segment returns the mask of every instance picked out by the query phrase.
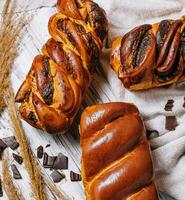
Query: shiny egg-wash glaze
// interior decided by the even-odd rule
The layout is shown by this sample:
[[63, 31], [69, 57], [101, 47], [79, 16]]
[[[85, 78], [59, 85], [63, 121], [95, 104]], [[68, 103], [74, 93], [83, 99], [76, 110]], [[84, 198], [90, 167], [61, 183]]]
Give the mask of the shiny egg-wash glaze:
[[124, 86], [130, 90], [140, 90], [167, 85], [174, 83], [185, 81], [185, 19], [183, 16], [181, 19], [175, 20], [164, 20], [158, 23], [152, 25], [148, 24], [142, 25], [135, 28], [126, 34], [122, 37], [118, 38], [113, 42], [111, 56], [111, 65], [121, 81], [123, 82]]
[[138, 110], [133, 104], [123, 103], [106, 103], [108, 104], [97, 105], [89, 107], [82, 114], [80, 125], [82, 155], [82, 177], [85, 189], [87, 200], [158, 200], [158, 196], [153, 177], [153, 169], [150, 148], [146, 136], [146, 131]]
[[84, 95], [91, 81], [94, 69], [99, 63], [99, 57], [103, 44], [104, 39], [107, 37], [107, 21], [104, 10], [100, 8], [97, 4], [89, 0], [58, 0], [57, 7], [59, 12], [51, 17], [48, 26], [51, 37], [44, 46], [42, 50], [42, 54], [35, 57], [31, 68], [25, 80], [19, 90], [16, 96], [16, 102], [21, 103], [19, 110], [23, 119], [33, 126], [51, 133], [55, 133], [61, 131], [65, 132], [70, 127], [79, 108]]

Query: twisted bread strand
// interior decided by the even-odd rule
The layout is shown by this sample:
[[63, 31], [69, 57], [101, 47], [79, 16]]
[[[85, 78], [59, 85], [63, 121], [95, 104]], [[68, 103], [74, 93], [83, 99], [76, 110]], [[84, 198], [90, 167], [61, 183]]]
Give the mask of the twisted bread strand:
[[25, 80], [19, 90], [16, 96], [16, 102], [22, 103], [19, 109], [23, 119], [33, 126], [51, 133], [55, 133], [61, 131], [66, 131], [70, 126], [79, 109], [83, 96], [91, 81], [94, 68], [99, 65], [99, 56], [103, 46], [103, 42], [107, 34], [107, 20], [104, 11], [95, 3], [89, 0], [58, 0], [57, 7], [59, 12], [51, 17], [48, 26], [51, 37], [43, 47], [42, 50], [42, 54], [35, 57], [31, 68]]
[[112, 68], [113, 68], [123, 83], [125, 87], [131, 90], [139, 90], [168, 85], [173, 83], [185, 81], [185, 22], [183, 16], [180, 20], [164, 20], [159, 23], [151, 25], [147, 24], [139, 26], [135, 28], [122, 37], [115, 40], [112, 46], [111, 61]]
[[106, 104], [92, 106], [87, 108], [82, 115], [80, 125], [81, 138], [82, 156], [82, 177], [85, 188], [87, 200], [154, 200], [158, 200], [158, 196], [153, 179], [153, 169], [149, 145], [146, 138], [146, 132], [138, 110], [134, 105], [126, 103], [108, 103]]

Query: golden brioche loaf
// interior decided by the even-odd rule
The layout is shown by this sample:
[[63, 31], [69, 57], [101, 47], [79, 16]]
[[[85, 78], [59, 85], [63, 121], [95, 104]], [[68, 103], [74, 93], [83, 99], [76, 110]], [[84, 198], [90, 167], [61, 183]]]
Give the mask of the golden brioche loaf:
[[106, 103], [108, 104], [97, 105], [89, 107], [82, 114], [80, 125], [82, 155], [82, 177], [85, 189], [87, 200], [158, 200], [158, 194], [153, 179], [153, 169], [150, 151], [150, 147], [147, 141], [145, 129], [137, 108], [133, 104], [123, 103]]

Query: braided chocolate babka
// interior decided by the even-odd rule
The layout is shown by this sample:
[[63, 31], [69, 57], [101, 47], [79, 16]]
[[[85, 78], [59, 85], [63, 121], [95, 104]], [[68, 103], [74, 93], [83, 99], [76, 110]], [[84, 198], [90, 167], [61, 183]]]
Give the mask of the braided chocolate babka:
[[174, 83], [185, 81], [185, 19], [183, 16], [181, 19], [175, 20], [164, 20], [159, 23], [151, 25], [149, 24], [142, 25], [135, 28], [126, 34], [122, 37], [118, 38], [114, 41], [112, 46], [111, 61], [111, 65], [114, 70], [123, 83], [125, 87], [131, 90], [139, 90], [162, 86], [167, 85]]
[[104, 11], [95, 3], [89, 0], [58, 0], [57, 7], [59, 12], [51, 17], [48, 26], [51, 37], [43, 47], [41, 55], [37, 55], [34, 60], [31, 68], [25, 80], [19, 90], [16, 96], [16, 102], [21, 103], [19, 110], [23, 119], [33, 126], [51, 133], [55, 133], [61, 131], [66, 131], [72, 123], [78, 111], [84, 95], [92, 79], [92, 73], [99, 62], [99, 57], [103, 44], [104, 39], [107, 37], [107, 29], [108, 23]]

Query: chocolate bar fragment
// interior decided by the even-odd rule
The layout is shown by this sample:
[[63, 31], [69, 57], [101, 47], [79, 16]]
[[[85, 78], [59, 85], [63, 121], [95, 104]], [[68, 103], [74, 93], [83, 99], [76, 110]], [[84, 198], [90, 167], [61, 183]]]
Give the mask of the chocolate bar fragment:
[[56, 170], [55, 170], [51, 173], [50, 177], [51, 175], [52, 180], [56, 183], [60, 182], [62, 180], [65, 178], [65, 175]]
[[44, 153], [43, 163], [43, 167], [46, 168], [53, 168], [54, 163], [57, 158], [56, 156], [50, 156], [46, 153]]
[[16, 150], [19, 146], [19, 144], [16, 139], [15, 136], [9, 136], [11, 137], [7, 137], [2, 139], [5, 144], [13, 150]]
[[11, 167], [12, 172], [13, 174], [13, 178], [16, 179], [22, 179], [22, 177], [16, 166], [17, 165], [12, 164]]
[[7, 146], [3, 141], [3, 140], [0, 139], [0, 154], [2, 154], [4, 150], [5, 150]]
[[67, 157], [61, 153], [59, 153], [54, 163], [53, 168], [56, 169], [68, 169], [68, 157]]
[[12, 154], [15, 161], [21, 165], [23, 162], [23, 158], [20, 156], [14, 153]]
[[172, 111], [173, 105], [174, 104], [174, 100], [173, 99], [169, 99], [166, 104], [164, 110], [167, 111]]
[[76, 173], [72, 171], [70, 171], [70, 178], [72, 182], [82, 181], [81, 180], [81, 175]]
[[41, 159], [43, 157], [44, 149], [43, 151], [43, 146], [40, 145], [37, 149], [37, 158]]
[[167, 130], [171, 131], [176, 129], [177, 123], [176, 116], [166, 116], [166, 122], [165, 126], [166, 130]]

